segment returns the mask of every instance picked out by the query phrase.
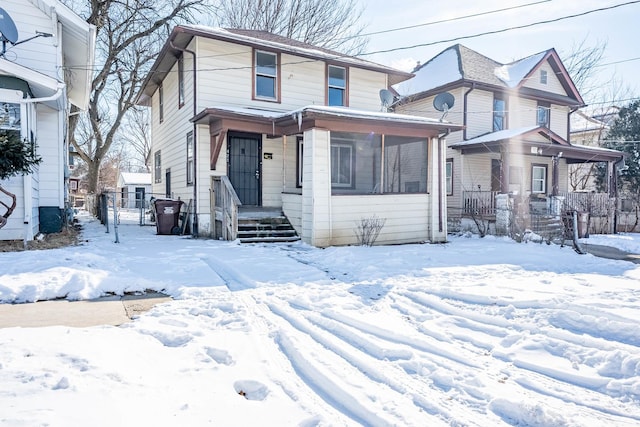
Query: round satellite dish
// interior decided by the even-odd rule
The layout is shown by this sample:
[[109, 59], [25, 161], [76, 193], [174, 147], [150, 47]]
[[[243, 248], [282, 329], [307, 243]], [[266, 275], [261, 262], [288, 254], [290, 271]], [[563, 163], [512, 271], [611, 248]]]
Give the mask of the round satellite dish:
[[17, 29], [13, 20], [10, 16], [4, 9], [0, 8], [0, 41], [6, 42], [7, 41], [14, 45], [18, 39], [18, 33]]
[[386, 89], [381, 89], [379, 93], [381, 102], [382, 102], [383, 106], [389, 107], [390, 106], [394, 103], [394, 98], [395, 100], [394, 94], [390, 91]]
[[455, 98], [451, 93], [445, 92], [437, 95], [434, 99], [433, 104], [435, 109], [442, 112], [446, 112], [454, 106]]

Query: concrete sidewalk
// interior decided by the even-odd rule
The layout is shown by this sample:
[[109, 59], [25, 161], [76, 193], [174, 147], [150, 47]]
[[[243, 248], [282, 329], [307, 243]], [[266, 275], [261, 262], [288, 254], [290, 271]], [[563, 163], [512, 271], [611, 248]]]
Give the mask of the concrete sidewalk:
[[583, 249], [587, 252], [595, 256], [609, 259], [620, 260], [628, 261], [633, 263], [640, 264], [640, 254], [629, 253], [613, 247], [608, 246], [584, 243], [581, 242], [580, 244]]
[[102, 325], [110, 325], [117, 326], [129, 322], [133, 317], [149, 310], [157, 304], [172, 301], [170, 297], [160, 293], [148, 293], [140, 295], [110, 296], [91, 300], [75, 301], [60, 300], [18, 304], [0, 304], [0, 328], [17, 327], [33, 327], [56, 326], [86, 327]]

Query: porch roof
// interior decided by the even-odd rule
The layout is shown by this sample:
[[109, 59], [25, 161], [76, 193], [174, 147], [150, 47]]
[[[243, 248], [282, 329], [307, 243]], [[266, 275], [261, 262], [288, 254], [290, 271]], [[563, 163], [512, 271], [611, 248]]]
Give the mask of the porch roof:
[[[571, 144], [563, 138], [546, 128], [537, 126], [519, 128], [497, 131], [468, 140], [452, 144], [450, 148], [461, 150], [463, 154], [468, 154], [486, 152], [499, 152], [503, 147], [508, 146], [510, 151], [514, 153], [533, 154], [545, 157], [557, 156], [565, 158], [568, 163], [578, 163], [607, 161], [618, 162], [623, 160], [624, 153], [611, 149]], [[549, 142], [542, 142], [531, 139], [535, 134], [544, 136]]]
[[350, 130], [354, 132], [364, 131], [363, 126], [370, 132], [412, 136], [431, 136], [447, 130], [452, 131], [461, 130], [463, 126], [440, 120], [410, 115], [370, 111], [341, 107], [319, 106], [311, 105], [296, 110], [284, 111], [228, 106], [218, 106], [206, 108], [190, 120], [195, 123], [216, 126], [216, 122], [227, 121], [227, 126], [219, 122], [216, 127], [228, 129], [232, 126], [234, 121], [248, 122], [254, 125], [252, 131], [265, 133], [274, 136], [295, 134], [314, 127], [321, 127], [333, 130]]

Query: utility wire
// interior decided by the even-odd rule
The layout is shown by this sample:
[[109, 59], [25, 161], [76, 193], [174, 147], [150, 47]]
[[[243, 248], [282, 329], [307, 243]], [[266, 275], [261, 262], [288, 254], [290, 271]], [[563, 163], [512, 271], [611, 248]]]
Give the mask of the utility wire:
[[583, 16], [594, 13], [613, 9], [628, 5], [640, 3], [640, 0], [636, 0], [610, 6], [594, 9], [579, 13], [541, 21], [506, 28], [502, 29], [473, 34], [473, 35], [462, 36], [448, 39], [425, 43], [418, 44], [410, 46], [406, 46], [389, 49], [381, 50], [361, 54], [357, 56], [365, 56], [382, 53], [386, 53], [423, 47], [460, 40], [501, 33], [518, 29], [528, 28], [539, 25], [557, 22], [564, 20]]

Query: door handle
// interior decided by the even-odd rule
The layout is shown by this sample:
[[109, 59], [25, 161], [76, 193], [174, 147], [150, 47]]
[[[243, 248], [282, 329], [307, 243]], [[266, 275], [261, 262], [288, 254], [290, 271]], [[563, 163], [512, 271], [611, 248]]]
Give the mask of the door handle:
[[257, 170], [255, 172], [255, 177], [258, 181], [260, 178], [260, 172], [261, 171]]

